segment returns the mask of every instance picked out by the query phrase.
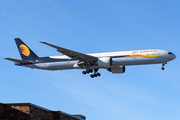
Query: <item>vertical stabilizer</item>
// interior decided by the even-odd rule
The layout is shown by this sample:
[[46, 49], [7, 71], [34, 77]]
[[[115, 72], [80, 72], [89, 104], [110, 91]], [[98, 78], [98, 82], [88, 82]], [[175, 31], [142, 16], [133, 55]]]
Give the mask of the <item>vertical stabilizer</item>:
[[38, 58], [38, 56], [24, 43], [20, 38], [16, 38], [14, 39], [17, 45], [17, 47], [21, 56], [22, 60], [28, 60], [36, 58]]

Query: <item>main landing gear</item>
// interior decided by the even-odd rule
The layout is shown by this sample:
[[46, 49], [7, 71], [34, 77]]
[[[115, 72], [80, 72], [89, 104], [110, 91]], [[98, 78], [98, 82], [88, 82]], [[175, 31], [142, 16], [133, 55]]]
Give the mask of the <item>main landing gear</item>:
[[164, 65], [168, 63], [167, 62], [163, 62], [165, 63], [162, 63], [162, 68], [160, 69], [165, 70], [164, 66], [166, 66]]
[[87, 74], [92, 73], [94, 71], [91, 69], [86, 69], [86, 71], [82, 71], [82, 72], [84, 75]]
[[[94, 69], [94, 72], [94, 74], [91, 74], [90, 77], [93, 78], [99, 76], [101, 76], [101, 74], [96, 72], [98, 72], [98, 69]], [[92, 73], [93, 71], [92, 69], [86, 69], [86, 71], [82, 71], [82, 72], [84, 75], [87, 74]]]

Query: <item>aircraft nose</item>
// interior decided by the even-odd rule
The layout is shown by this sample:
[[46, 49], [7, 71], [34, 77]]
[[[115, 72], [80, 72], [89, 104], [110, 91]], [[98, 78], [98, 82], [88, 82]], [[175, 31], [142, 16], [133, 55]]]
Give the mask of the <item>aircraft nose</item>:
[[174, 55], [173, 58], [174, 60], [176, 57], [176, 55]]

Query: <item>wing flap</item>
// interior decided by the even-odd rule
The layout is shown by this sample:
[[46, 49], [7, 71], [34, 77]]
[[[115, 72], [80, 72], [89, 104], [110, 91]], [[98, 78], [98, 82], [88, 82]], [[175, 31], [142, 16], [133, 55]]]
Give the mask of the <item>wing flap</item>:
[[4, 59], [8, 60], [19, 63], [26, 64], [31, 64], [33, 62], [29, 62], [27, 61], [21, 60], [10, 58], [4, 58]]
[[56, 48], [58, 52], [60, 52], [65, 55], [75, 60], [92, 61], [99, 59], [96, 57], [84, 54], [70, 50], [60, 47], [54, 45], [44, 42], [39, 42], [45, 44], [54, 48]]

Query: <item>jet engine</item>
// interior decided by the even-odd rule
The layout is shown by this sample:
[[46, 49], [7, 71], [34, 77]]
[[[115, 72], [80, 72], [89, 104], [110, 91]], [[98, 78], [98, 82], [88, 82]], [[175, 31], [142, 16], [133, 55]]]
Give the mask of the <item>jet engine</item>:
[[125, 71], [125, 66], [116, 66], [118, 67], [116, 67], [106, 69], [114, 74], [118, 74], [126, 72]]
[[104, 68], [108, 68], [112, 66], [112, 58], [108, 57], [102, 57], [104, 58], [99, 58], [97, 62], [98, 66]]

